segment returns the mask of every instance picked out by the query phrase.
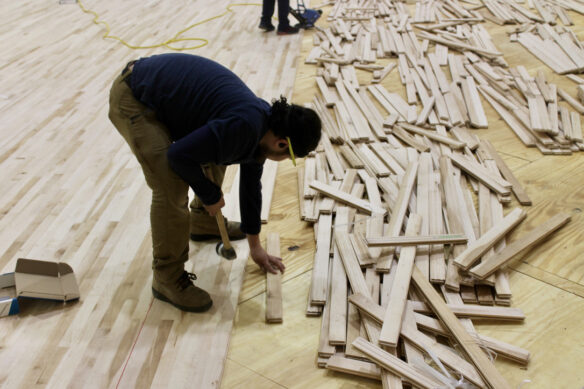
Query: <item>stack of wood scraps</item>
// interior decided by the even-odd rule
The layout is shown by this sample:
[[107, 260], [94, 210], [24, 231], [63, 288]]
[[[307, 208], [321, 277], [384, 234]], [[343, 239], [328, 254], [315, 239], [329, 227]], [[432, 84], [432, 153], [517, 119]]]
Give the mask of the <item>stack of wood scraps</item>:
[[[559, 214], [529, 232], [521, 232], [526, 213], [520, 206], [506, 212], [504, 207], [515, 200], [522, 205], [532, 205], [528, 195], [491, 143], [474, 135], [472, 129], [489, 127], [480, 95], [489, 102], [526, 145], [537, 147], [545, 154], [568, 154], [581, 149], [580, 103], [539, 74], [532, 78], [524, 68], [510, 69], [484, 27], [480, 26], [485, 13], [454, 0], [417, 2], [414, 18], [402, 3], [388, 1], [336, 2], [327, 18], [329, 25], [316, 30], [313, 49], [305, 62], [317, 65], [316, 85], [319, 93], [309, 105], [318, 112], [324, 129], [321, 144], [297, 170], [300, 217], [315, 226], [316, 251], [306, 315], [322, 316], [318, 366], [379, 380], [387, 387], [401, 387], [402, 381], [418, 387], [446, 387], [461, 378], [472, 387], [509, 387], [486, 354], [493, 352], [523, 365], [528, 363], [529, 351], [477, 333], [473, 320], [498, 320], [503, 326], [524, 321], [522, 310], [512, 307], [512, 297], [506, 264], [548, 237], [568, 222], [570, 216]], [[506, 16], [522, 23], [540, 18], [513, 5], [514, 13]], [[392, 90], [384, 80], [393, 70], [406, 91], [404, 95]], [[501, 2], [489, 1], [488, 10], [501, 10]], [[518, 229], [520, 237], [508, 242], [509, 233]]]
[[529, 51], [552, 69], [558, 74], [577, 73], [584, 71], [584, 48], [581, 41], [577, 37], [568, 27], [553, 27], [545, 22], [541, 24], [532, 25], [527, 28], [523, 28], [517, 33], [512, 33], [512, 39], [515, 39]]
[[[578, 100], [562, 89], [547, 81], [543, 72], [539, 71], [535, 77], [529, 75], [523, 66], [519, 66], [514, 69], [505, 70], [500, 68], [495, 69], [501, 76], [499, 81], [488, 77], [479, 85], [479, 89], [483, 96], [487, 100], [525, 145], [529, 147], [536, 146], [543, 154], [562, 155], [583, 150], [582, 133], [580, 115], [584, 113], [584, 106]], [[566, 103], [561, 105], [560, 100]]]

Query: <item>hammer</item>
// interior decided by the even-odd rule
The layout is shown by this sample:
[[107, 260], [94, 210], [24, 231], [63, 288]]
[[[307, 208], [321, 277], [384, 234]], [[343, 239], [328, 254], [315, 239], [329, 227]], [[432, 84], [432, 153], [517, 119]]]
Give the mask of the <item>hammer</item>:
[[[230, 242], [224, 219], [221, 210], [218, 210], [215, 215], [222, 241], [218, 242], [216, 246], [216, 252], [227, 260], [231, 260], [236, 259], [237, 255], [235, 251]], [[206, 175], [209, 180], [213, 181], [212, 171], [210, 166], [206, 165], [203, 170], [205, 171]]]

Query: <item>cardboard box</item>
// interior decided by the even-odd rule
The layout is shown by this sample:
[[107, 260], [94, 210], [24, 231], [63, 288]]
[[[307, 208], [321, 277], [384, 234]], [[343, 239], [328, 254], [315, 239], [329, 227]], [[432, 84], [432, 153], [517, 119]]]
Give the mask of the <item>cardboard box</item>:
[[75, 276], [72, 268], [66, 263], [35, 260], [31, 259], [19, 258], [17, 261], [15, 272], [0, 275], [0, 288], [15, 287], [16, 291], [16, 298], [5, 297], [0, 299], [0, 317], [19, 313], [18, 298], [31, 298], [62, 301], [66, 302], [79, 299], [79, 290]]

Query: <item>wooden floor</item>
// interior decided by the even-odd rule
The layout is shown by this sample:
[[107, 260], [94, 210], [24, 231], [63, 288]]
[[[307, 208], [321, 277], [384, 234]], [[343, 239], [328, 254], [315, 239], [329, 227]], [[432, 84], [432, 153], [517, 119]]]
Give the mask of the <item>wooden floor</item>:
[[[204, 287], [211, 289], [215, 301], [224, 301], [206, 316], [184, 314], [151, 299], [150, 286], [149, 194], [137, 163], [107, 118], [107, 94], [111, 81], [127, 60], [169, 50], [162, 48], [135, 51], [113, 41], [101, 39], [103, 28], [91, 24], [91, 16], [82, 14], [77, 5], [59, 5], [57, 1], [2, 3], [0, 78], [0, 272], [12, 271], [18, 256], [67, 262], [74, 268], [81, 290], [81, 301], [73, 305], [24, 303], [21, 315], [0, 319], [0, 384], [3, 388], [218, 387], [222, 365], [217, 363], [202, 376], [195, 372], [228, 344], [225, 336], [216, 343], [194, 344], [194, 334], [212, 339], [215, 332], [227, 332], [235, 315], [221, 386], [225, 388], [377, 388], [379, 383], [318, 369], [315, 362], [321, 318], [306, 318], [305, 311], [314, 253], [313, 227], [299, 220], [295, 169], [290, 162], [280, 162], [270, 217], [262, 232], [278, 231], [287, 270], [283, 278], [284, 323], [264, 324], [265, 277], [251, 260], [245, 261], [246, 245], [236, 246], [241, 258], [232, 263], [220, 262], [208, 244], [190, 259]], [[489, 128], [476, 133], [492, 142], [525, 187], [533, 201], [521, 231], [527, 231], [558, 211], [572, 213], [572, 221], [554, 237], [510, 266], [514, 306], [523, 309], [528, 319], [521, 325], [490, 322], [477, 325], [478, 331], [531, 350], [532, 360], [526, 369], [499, 358], [494, 362], [514, 388], [526, 380], [523, 388], [583, 388], [584, 345], [582, 341], [584, 316], [584, 153], [567, 156], [543, 156], [538, 150], [525, 148], [487, 103]], [[301, 38], [258, 33], [259, 6], [236, 7], [235, 13], [184, 34], [209, 38], [209, 46], [189, 52], [213, 58], [234, 69], [261, 96], [267, 99], [292, 93], [296, 103], [310, 102], [315, 92], [315, 67], [301, 62], [313, 44], [310, 31]], [[140, 44], [164, 41], [189, 24], [221, 13], [229, 2], [175, 1], [130, 1], [85, 1], [86, 6], [97, 11], [112, 26], [112, 34]], [[505, 28], [486, 24], [510, 66], [524, 65], [532, 74], [542, 68], [548, 78], [575, 95], [575, 84], [548, 69], [518, 44], [509, 43]], [[395, 73], [384, 82], [385, 87], [404, 95]], [[574, 31], [584, 39], [584, 17], [574, 14]]]
[[[83, 13], [77, 4], [59, 5], [58, 1], [4, 3], [0, 6], [2, 46], [0, 101], [0, 182], [0, 272], [13, 272], [18, 257], [67, 262], [75, 271], [81, 294], [80, 302], [65, 305], [51, 302], [21, 301], [21, 314], [0, 320], [0, 385], [4, 388], [74, 388], [219, 387], [249, 250], [245, 242], [236, 243], [237, 260], [224, 261], [214, 253], [214, 244], [192, 244], [187, 270], [198, 274], [197, 285], [209, 291], [215, 303], [212, 309], [203, 315], [186, 314], [151, 297], [151, 238], [149, 228], [150, 194], [140, 168], [127, 145], [108, 119], [108, 94], [111, 83], [130, 59], [170, 51], [165, 47], [135, 51], [113, 40], [103, 40], [104, 28], [91, 23], [93, 17]], [[207, 38], [209, 45], [189, 52], [213, 58], [234, 70], [258, 95], [268, 100], [292, 94], [301, 36], [278, 37], [256, 29], [261, 9], [257, 4], [240, 7], [181, 36]], [[112, 28], [111, 34], [125, 39], [129, 44], [146, 46], [165, 41], [187, 26], [225, 12], [228, 1], [215, 1], [212, 8], [204, 1], [134, 1], [114, 2], [84, 1], [85, 6], [96, 11]], [[201, 41], [174, 42], [173, 47], [193, 46]], [[2, 296], [15, 291], [2, 289]]]

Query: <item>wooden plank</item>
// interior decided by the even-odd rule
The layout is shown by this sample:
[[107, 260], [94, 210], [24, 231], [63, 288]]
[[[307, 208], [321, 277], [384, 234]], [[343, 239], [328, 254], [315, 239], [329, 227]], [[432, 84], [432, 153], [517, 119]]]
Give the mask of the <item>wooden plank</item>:
[[402, 175], [406, 172], [401, 166], [395, 159], [395, 158], [390, 155], [381, 143], [376, 142], [369, 145], [377, 155], [386, 165], [392, 172], [393, 174]]
[[[515, 308], [482, 306], [462, 304], [449, 304], [445, 305], [455, 316], [461, 318], [484, 319], [492, 319], [503, 320], [511, 322], [521, 322], [525, 320], [525, 314], [519, 309]], [[384, 322], [386, 309], [375, 303], [369, 296], [358, 293], [349, 297], [349, 302], [357, 306], [362, 313], [366, 314], [382, 326]], [[419, 301], [413, 301], [409, 300], [407, 304], [411, 304], [415, 312], [427, 314], [432, 312], [431, 307], [426, 303]], [[413, 272], [421, 273], [415, 266]]]
[[442, 93], [446, 93], [450, 91], [449, 84], [442, 70], [434, 53], [429, 53], [427, 57], [435, 76], [439, 86]]
[[338, 353], [336, 353], [329, 358], [326, 364], [326, 368], [331, 370], [349, 374], [372, 379], [377, 380], [381, 380], [381, 368], [374, 363], [345, 357]]
[[333, 244], [333, 250], [332, 267], [330, 285], [331, 292], [329, 313], [330, 317], [329, 328], [329, 343], [336, 346], [338, 345], [342, 346], [346, 344], [347, 332], [347, 295], [348, 291], [347, 284], [347, 278], [342, 261], [341, 261], [337, 246]]
[[[420, 125], [424, 124], [427, 120], [431, 112], [434, 107], [435, 102], [435, 98], [433, 95], [424, 105], [422, 110], [419, 114], [416, 121], [416, 125]], [[414, 101], [410, 103], [414, 103], [417, 101]]]
[[418, 140], [406, 131], [399, 125], [394, 126], [392, 134], [396, 136], [406, 144], [414, 148], [421, 153], [429, 151], [429, 147]]
[[478, 128], [488, 128], [488, 123], [487, 118], [481, 103], [479, 95], [473, 77], [467, 77], [462, 79], [461, 88], [462, 86], [462, 93], [466, 104], [471, 126]]
[[358, 156], [359, 154], [360, 158], [366, 165], [372, 173], [374, 173], [375, 177], [386, 177], [391, 174], [391, 170], [387, 166], [366, 144], [361, 144], [357, 146], [356, 145]]
[[563, 213], [559, 213], [534, 229], [508, 245], [506, 248], [499, 253], [482, 262], [478, 265], [470, 269], [469, 273], [473, 276], [479, 279], [484, 279], [511, 260], [515, 256], [521, 252], [532, 248], [569, 222], [572, 219], [570, 215]]
[[321, 138], [321, 143], [324, 148], [326, 157], [334, 177], [337, 180], [342, 180], [344, 175], [344, 170], [337, 153], [334, 149], [330, 141], [326, 135]]
[[[265, 318], [267, 323], [283, 323], [282, 291], [282, 272], [275, 274], [268, 272], [266, 274], [266, 307]], [[266, 239], [266, 250], [269, 255], [280, 257], [280, 241], [279, 234], [275, 232], [268, 232]]]
[[505, 109], [505, 107], [498, 102], [493, 98], [486, 93], [481, 90], [485, 98], [499, 114], [503, 119], [526, 146], [531, 147], [536, 145], [537, 141], [534, 135], [529, 131], [526, 128], [517, 118]]
[[360, 169], [364, 168], [364, 162], [359, 159], [355, 153], [347, 144], [344, 144], [339, 147], [340, 148], [340, 152], [343, 157], [347, 162], [353, 169]]
[[[340, 256], [342, 261], [353, 293], [359, 293], [366, 296], [370, 296], [369, 288], [367, 286], [356, 256], [354, 251], [351, 245], [348, 232], [341, 229], [335, 229], [334, 234], [334, 239], [339, 251]], [[337, 219], [340, 211], [343, 215], [338, 222], [340, 224], [345, 224], [345, 221], [348, 222], [348, 209], [345, 207], [341, 207], [337, 209]]]
[[474, 339], [462, 326], [454, 314], [448, 308], [442, 299], [427, 280], [423, 276], [421, 272], [414, 268], [412, 275], [413, 282], [437, 315], [444, 324], [451, 332], [461, 347], [475, 366], [487, 385], [495, 389], [511, 388], [511, 387], [481, 350]]
[[571, 121], [572, 127], [571, 138], [568, 138], [573, 141], [582, 142], [583, 140], [582, 134], [582, 130], [580, 116], [577, 112], [576, 112], [571, 111], [570, 114]]
[[[430, 202], [429, 223], [429, 234], [443, 234], [445, 230], [444, 228], [443, 209], [439, 185], [440, 179], [440, 174], [435, 172], [432, 175], [433, 178], [430, 184], [429, 198]], [[443, 245], [430, 246], [430, 253], [429, 278], [432, 283], [436, 283], [443, 284], [446, 279], [446, 265]]]
[[316, 249], [312, 274], [310, 304], [312, 305], [324, 305], [327, 297], [330, 254], [332, 227], [332, 215], [326, 215], [324, 214], [319, 216], [318, 231], [316, 241]]
[[584, 115], [584, 105], [579, 102], [565, 91], [561, 88], [558, 87], [557, 90], [558, 95], [571, 106], [582, 115]]
[[466, 145], [465, 143], [451, 138], [440, 135], [432, 131], [426, 130], [417, 126], [406, 123], [403, 123], [399, 126], [410, 132], [425, 136], [428, 138], [437, 142], [445, 144], [454, 149], [463, 149]]
[[412, 310], [406, 310], [404, 322], [409, 315], [413, 327], [403, 324], [401, 334], [402, 336], [421, 350], [432, 354], [445, 364], [461, 375], [473, 384], [481, 388], [486, 388], [485, 384], [473, 365], [462, 358], [459, 355], [430, 337], [417, 330], [415, 321]]
[[301, 220], [305, 220], [306, 218], [306, 214], [305, 199], [303, 195], [304, 191], [303, 192], [304, 186], [304, 169], [302, 168], [297, 168], [297, 182], [298, 194], [299, 208], [299, 212]]
[[330, 108], [334, 106], [337, 100], [336, 95], [333, 94], [333, 93], [326, 84], [326, 83], [322, 77], [321, 77], [316, 76], [315, 80], [320, 91], [323, 97], [326, 107]]
[[367, 87], [375, 97], [376, 95], [373, 91], [375, 90], [378, 94], [379, 98], [377, 99], [383, 98], [386, 102], [392, 106], [394, 110], [400, 114], [406, 120], [408, 116], [408, 105], [403, 99], [400, 95], [387, 91], [382, 85], [377, 84]]
[[357, 337], [361, 336], [361, 332], [362, 324], [359, 312], [357, 308], [352, 304], [348, 304], [347, 336], [347, 343], [345, 349], [345, 356], [352, 358], [364, 359], [366, 358], [364, 354], [357, 350], [352, 346], [352, 341], [354, 341]]
[[[483, 319], [492, 319], [513, 322], [523, 322], [525, 319], [525, 314], [520, 309], [516, 308], [489, 306], [484, 306], [448, 303], [447, 306], [450, 311], [456, 316], [460, 318]], [[433, 312], [429, 305], [420, 301], [411, 301], [411, 303], [414, 308], [415, 312], [428, 314]], [[457, 294], [459, 298], [461, 297]]]
[[465, 143], [468, 148], [472, 151], [476, 150], [479, 145], [478, 137], [473, 134], [472, 135], [463, 127], [458, 126], [450, 128], [450, 133], [456, 138], [462, 142]]
[[460, 42], [456, 42], [452, 40], [448, 40], [441, 37], [437, 35], [425, 32], [421, 32], [417, 35], [421, 38], [430, 40], [444, 45], [453, 48], [460, 50], [468, 50], [480, 54], [489, 58], [494, 58], [502, 55], [503, 54], [497, 51], [487, 50]]
[[395, 356], [383, 350], [377, 346], [361, 337], [352, 342], [354, 346], [373, 360], [383, 368], [403, 378], [407, 381], [412, 383], [418, 387], [423, 388], [432, 389], [440, 386], [441, 383], [433, 380], [420, 373], [412, 367]]
[[[384, 320], [379, 340], [379, 343], [391, 347], [396, 347], [398, 340], [401, 326], [402, 318], [405, 307], [412, 269], [413, 269], [416, 252], [415, 246], [402, 247], [394, 281], [390, 292], [387, 309], [385, 313]], [[416, 236], [420, 231], [422, 220], [421, 216], [414, 214], [410, 214], [406, 231], [406, 236]]]
[[463, 285], [461, 285], [460, 290], [460, 295], [464, 303], [466, 303], [477, 304], [478, 302], [475, 288], [471, 286]]
[[[385, 232], [385, 236], [399, 236], [401, 231], [406, 212], [410, 199], [417, 174], [418, 166], [418, 162], [412, 162], [407, 168], [401, 183], [397, 199], [394, 205], [393, 211], [389, 220], [389, 225]], [[377, 270], [381, 272], [389, 271], [393, 257], [393, 255], [388, 255], [381, 258], [377, 265]]]
[[[527, 365], [529, 361], [530, 355], [529, 351], [511, 344], [484, 335], [471, 333], [470, 335], [476, 340], [478, 344], [495, 352], [499, 355], [512, 360], [523, 365]], [[418, 313], [414, 313], [414, 317], [419, 328], [440, 335], [449, 337], [453, 336], [451, 332], [445, 328], [443, 324], [437, 319]]]
[[436, 244], [463, 244], [468, 242], [468, 238], [462, 234], [445, 234], [441, 235], [431, 235], [409, 236], [386, 237], [378, 238], [367, 238], [366, 241], [368, 246], [378, 247], [393, 246], [412, 246]]
[[[325, 304], [323, 310], [321, 319], [321, 323], [317, 353], [319, 357], [328, 357], [332, 356], [335, 352], [335, 347], [329, 344], [329, 336], [330, 310], [330, 304]], [[331, 278], [332, 265], [329, 261], [327, 271], [327, 280]], [[330, 299], [330, 289], [328, 283], [326, 286], [326, 300]]]
[[304, 198], [313, 198], [316, 193], [314, 190], [309, 187], [310, 182], [312, 182], [316, 177], [316, 162], [315, 158], [311, 157], [304, 158], [304, 166], [305, 170], [304, 175]]
[[[463, 114], [460, 110], [455, 96], [455, 92], [451, 91], [452, 92], [447, 92], [443, 95], [445, 103], [447, 108], [450, 121], [451, 125], [459, 125], [465, 123], [465, 118]], [[456, 88], [458, 91], [458, 86]]]
[[494, 305], [494, 298], [492, 292], [492, 287], [487, 285], [476, 285], [476, 289], [478, 302], [481, 305]]
[[510, 188], [512, 185], [506, 181], [495, 177], [489, 172], [481, 167], [477, 164], [461, 156], [453, 154], [449, 157], [454, 164], [479, 181], [497, 193], [504, 196], [511, 194]]
[[[383, 233], [383, 225], [384, 219], [383, 215], [377, 213], [373, 213], [367, 222], [367, 238], [380, 238]], [[378, 208], [382, 208], [381, 198], [376, 180], [372, 177], [367, 176], [364, 180], [369, 200], [374, 207]], [[381, 254], [381, 249], [373, 248], [369, 248], [368, 252], [371, 258], [377, 260]]]
[[375, 212], [380, 214], [385, 215], [387, 211], [381, 208], [377, 208], [372, 206], [370, 202], [358, 198], [333, 187], [316, 180], [314, 180], [310, 185], [310, 187], [327, 196], [333, 198], [341, 203], [349, 205], [370, 215]]
[[465, 270], [469, 269], [481, 256], [527, 217], [527, 213], [520, 208], [514, 208], [501, 222], [497, 223], [490, 229], [484, 233], [475, 241], [471, 244], [469, 244], [467, 248], [454, 259], [454, 264], [455, 264]]
[[481, 148], [485, 148], [488, 152], [490, 156], [496, 163], [499, 170], [505, 179], [512, 184], [511, 190], [520, 204], [525, 205], [531, 205], [532, 202], [528, 195], [520, 183], [511, 170], [504, 161], [493, 146], [488, 140], [481, 140], [480, 144]]
[[374, 73], [374, 78], [372, 79], [372, 83], [378, 83], [382, 82], [385, 77], [397, 66], [396, 63], [389, 63], [386, 67], [381, 70], [378, 75]]
[[278, 162], [269, 160], [264, 163], [264, 168], [261, 179], [262, 189], [262, 203], [260, 217], [262, 223], [267, 223], [269, 218], [270, 209], [271, 207], [274, 189], [278, 167]]

